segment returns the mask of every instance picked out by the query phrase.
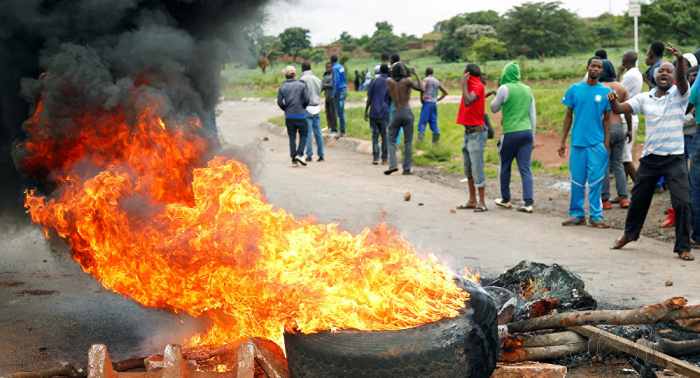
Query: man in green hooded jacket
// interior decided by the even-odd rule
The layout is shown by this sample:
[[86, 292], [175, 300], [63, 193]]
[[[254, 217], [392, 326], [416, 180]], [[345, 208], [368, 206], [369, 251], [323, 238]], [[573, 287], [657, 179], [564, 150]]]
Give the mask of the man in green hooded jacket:
[[511, 62], [504, 67], [501, 79], [501, 84], [490, 106], [493, 113], [503, 109], [502, 122], [502, 133], [498, 145], [500, 172], [500, 183], [501, 197], [495, 200], [496, 205], [506, 208], [512, 208], [510, 188], [511, 171], [512, 161], [516, 159], [522, 180], [524, 206], [518, 207], [518, 211], [532, 213], [533, 209], [533, 179], [531, 169], [531, 157], [534, 144], [534, 138], [536, 127], [536, 110], [534, 96], [530, 87], [521, 83], [520, 69], [517, 62]]

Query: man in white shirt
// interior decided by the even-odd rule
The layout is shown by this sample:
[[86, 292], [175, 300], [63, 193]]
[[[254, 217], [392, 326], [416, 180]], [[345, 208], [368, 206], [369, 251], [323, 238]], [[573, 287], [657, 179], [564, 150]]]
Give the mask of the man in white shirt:
[[[617, 77], [620, 78], [624, 72], [621, 82], [627, 90], [630, 99], [641, 93], [643, 82], [643, 76], [636, 66], [638, 57], [636, 50], [626, 50], [623, 55], [621, 66], [618, 68]], [[629, 176], [634, 183], [636, 176], [636, 169], [633, 162], [632, 150], [636, 133], [638, 128], [639, 120], [637, 115], [632, 115], [632, 139], [626, 143], [623, 158], [623, 165], [626, 176]]]
[[321, 162], [325, 161], [324, 156], [323, 139], [320, 126], [320, 106], [322, 81], [311, 72], [311, 64], [307, 61], [302, 64], [302, 74], [299, 79], [306, 87], [309, 94], [309, 103], [305, 110], [305, 116], [307, 123], [308, 131], [308, 135], [306, 143], [306, 151], [307, 155], [306, 160], [308, 162], [312, 161], [313, 151], [313, 139], [316, 140], [318, 156], [318, 161]]
[[671, 202], [676, 215], [674, 252], [683, 260], [693, 260], [694, 256], [690, 253], [691, 213], [690, 183], [688, 177], [688, 169], [684, 154], [684, 140], [683, 129], [685, 110], [689, 102], [690, 90], [685, 74], [685, 65], [682, 54], [674, 45], [669, 43], [668, 50], [679, 59], [675, 68], [671, 63], [665, 62], [658, 67], [655, 80], [658, 85], [649, 92], [642, 93], [621, 104], [618, 101], [618, 94], [613, 90], [608, 95], [612, 111], [616, 114], [631, 113], [645, 115], [645, 144], [627, 215], [623, 236], [616, 240], [611, 248], [620, 249], [628, 243], [638, 239], [649, 209], [656, 184], [661, 176], [665, 177], [671, 194]]

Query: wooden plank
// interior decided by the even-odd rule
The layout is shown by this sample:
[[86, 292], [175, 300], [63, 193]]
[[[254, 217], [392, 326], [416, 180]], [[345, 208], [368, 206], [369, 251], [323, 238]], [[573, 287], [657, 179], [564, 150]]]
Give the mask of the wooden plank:
[[700, 368], [696, 367], [685, 362], [660, 352], [623, 338], [593, 326], [579, 326], [566, 328], [583, 336], [588, 337], [590, 341], [607, 346], [624, 352], [677, 373], [682, 374], [690, 378], [700, 378]]

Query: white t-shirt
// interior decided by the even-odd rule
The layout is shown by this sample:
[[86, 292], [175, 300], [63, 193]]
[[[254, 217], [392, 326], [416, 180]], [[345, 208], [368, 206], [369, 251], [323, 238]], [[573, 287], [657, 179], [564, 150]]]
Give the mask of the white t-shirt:
[[[636, 96], [641, 93], [642, 88], [643, 84], [643, 77], [641, 73], [637, 67], [628, 70], [623, 76], [621, 82], [627, 90], [629, 96], [627, 97], [630, 99]], [[639, 120], [637, 115], [633, 113], [632, 118], [632, 122], [638, 124]], [[626, 125], [626, 121], [625, 117], [621, 117], [623, 121]]]
[[310, 105], [305, 108], [305, 110], [308, 112], [313, 115], [319, 114], [320, 112], [320, 105]]

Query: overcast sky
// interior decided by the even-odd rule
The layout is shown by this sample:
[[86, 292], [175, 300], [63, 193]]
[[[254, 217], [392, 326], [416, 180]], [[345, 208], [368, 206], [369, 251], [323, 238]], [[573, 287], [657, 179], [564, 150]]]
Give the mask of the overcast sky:
[[[403, 32], [418, 36], [431, 31], [436, 22], [447, 19], [459, 13], [493, 9], [501, 15], [509, 9], [524, 2], [520, 0], [493, 0], [489, 1], [465, 0], [410, 0], [405, 2], [386, 0], [274, 0], [267, 8], [269, 17], [265, 27], [266, 34], [277, 35], [288, 27], [303, 27], [310, 30], [311, 41], [313, 45], [327, 44], [336, 40], [343, 31], [348, 31], [353, 37], [359, 37], [363, 34], [372, 35], [376, 28], [375, 23], [379, 21], [387, 21], [394, 26], [394, 33], [399, 35]], [[609, 10], [611, 5], [613, 14], [627, 14], [628, 0], [561, 0], [563, 7], [578, 14], [582, 17], [594, 17]], [[399, 4], [406, 5], [399, 8]]]

